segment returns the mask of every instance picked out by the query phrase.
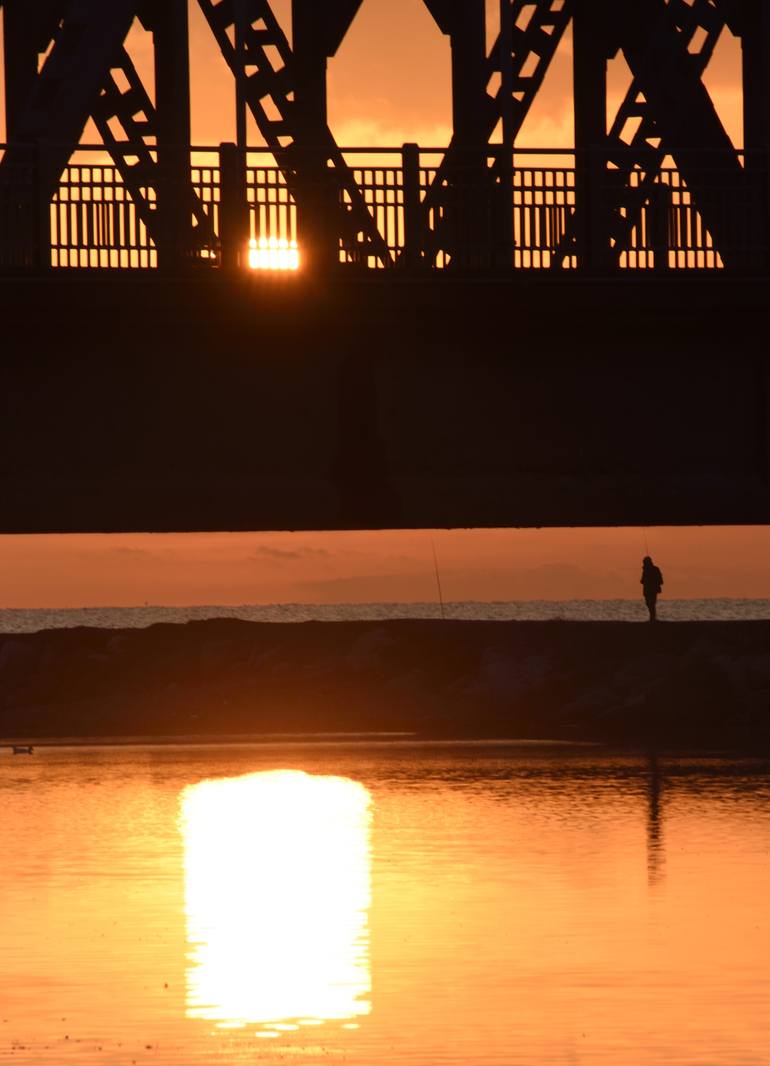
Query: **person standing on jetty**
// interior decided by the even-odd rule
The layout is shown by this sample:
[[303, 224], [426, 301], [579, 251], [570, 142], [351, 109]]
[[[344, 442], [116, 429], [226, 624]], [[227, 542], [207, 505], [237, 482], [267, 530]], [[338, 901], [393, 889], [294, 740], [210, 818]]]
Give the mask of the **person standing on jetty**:
[[656, 622], [656, 603], [663, 586], [663, 578], [661, 570], [654, 564], [651, 556], [644, 556], [640, 582], [643, 588], [644, 599], [650, 615], [650, 622]]

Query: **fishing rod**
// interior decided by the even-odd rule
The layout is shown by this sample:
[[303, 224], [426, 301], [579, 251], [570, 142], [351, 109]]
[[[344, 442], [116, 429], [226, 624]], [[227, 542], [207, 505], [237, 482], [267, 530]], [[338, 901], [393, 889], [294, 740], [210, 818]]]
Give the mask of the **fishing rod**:
[[433, 555], [435, 573], [442, 620], [445, 620], [445, 610], [438, 561], [436, 548], [434, 538], [431, 538], [431, 543]]

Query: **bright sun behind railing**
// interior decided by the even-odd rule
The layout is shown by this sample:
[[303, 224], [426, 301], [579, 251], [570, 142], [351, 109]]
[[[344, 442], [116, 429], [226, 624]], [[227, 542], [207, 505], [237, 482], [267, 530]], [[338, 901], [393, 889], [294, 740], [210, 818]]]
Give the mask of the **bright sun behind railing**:
[[257, 240], [252, 238], [249, 242], [249, 268], [257, 270], [288, 271], [295, 271], [299, 269], [299, 253], [297, 241], [273, 237], [262, 237]]

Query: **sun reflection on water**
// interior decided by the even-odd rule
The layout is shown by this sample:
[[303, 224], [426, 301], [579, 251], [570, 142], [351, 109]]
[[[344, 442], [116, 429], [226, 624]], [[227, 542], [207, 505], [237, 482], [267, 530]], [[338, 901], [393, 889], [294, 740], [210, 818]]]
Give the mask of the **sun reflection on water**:
[[301, 1027], [334, 1021], [350, 1025], [371, 1011], [368, 913], [370, 905], [370, 794], [361, 784], [344, 778], [315, 776], [293, 771], [276, 771], [202, 782], [182, 791], [180, 822], [184, 840], [185, 902], [188, 949], [186, 1006], [188, 1017], [209, 1020], [220, 1029], [259, 1025], [262, 1035], [287, 1035]]

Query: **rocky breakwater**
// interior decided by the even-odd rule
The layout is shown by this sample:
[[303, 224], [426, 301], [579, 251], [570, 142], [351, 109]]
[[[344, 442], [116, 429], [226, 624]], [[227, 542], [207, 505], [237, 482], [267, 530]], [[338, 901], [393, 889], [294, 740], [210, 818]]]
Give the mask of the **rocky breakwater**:
[[684, 747], [732, 747], [767, 752], [770, 747], [770, 622], [630, 624], [626, 623], [389, 621], [385, 622], [270, 624], [214, 620], [131, 630], [68, 629], [25, 635], [0, 634], [0, 736], [7, 738], [242, 734], [390, 730], [415, 732], [427, 736], [488, 736], [599, 741], [620, 744]]

